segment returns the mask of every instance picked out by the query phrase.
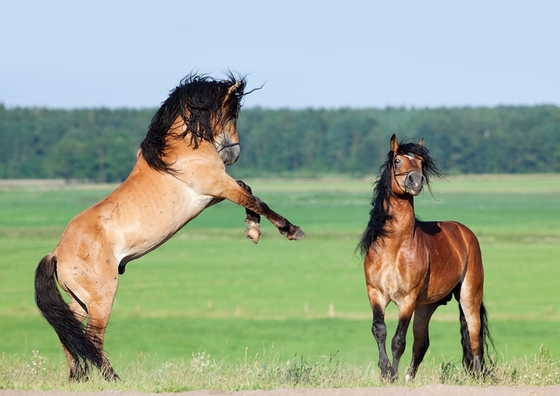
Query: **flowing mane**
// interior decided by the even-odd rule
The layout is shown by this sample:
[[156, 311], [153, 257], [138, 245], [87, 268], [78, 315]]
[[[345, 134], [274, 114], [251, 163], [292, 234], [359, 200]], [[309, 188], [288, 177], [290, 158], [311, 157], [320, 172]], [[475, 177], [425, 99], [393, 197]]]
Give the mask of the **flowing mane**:
[[[166, 139], [168, 133], [177, 139], [183, 139], [191, 132], [191, 143], [197, 149], [200, 139], [213, 143], [213, 132], [212, 123], [222, 124], [231, 119], [237, 117], [242, 104], [246, 82], [244, 77], [236, 77], [230, 72], [226, 80], [217, 80], [205, 75], [187, 75], [171, 93], [153, 117], [145, 138], [141, 144], [141, 151], [144, 158], [152, 169], [163, 172], [173, 172], [171, 165], [166, 163], [162, 158], [167, 148]], [[187, 128], [182, 133], [174, 133], [172, 126], [179, 116]], [[223, 105], [229, 88], [238, 83], [241, 83], [232, 96], [232, 100], [227, 101], [225, 109]], [[212, 121], [210, 115], [218, 118]]]
[[[374, 195], [371, 202], [372, 208], [370, 212], [370, 219], [366, 228], [356, 249], [359, 250], [362, 256], [366, 255], [369, 249], [379, 237], [389, 236], [385, 226], [387, 222], [392, 220], [392, 216], [388, 212], [388, 201], [391, 195], [391, 182], [393, 175], [394, 159], [394, 153], [389, 151], [387, 159], [379, 169], [380, 173], [374, 185]], [[430, 176], [443, 177], [443, 173], [438, 169], [433, 159], [429, 156], [429, 152], [427, 148], [419, 144], [411, 143], [404, 143], [398, 146], [397, 154], [402, 155], [415, 155], [422, 158], [422, 167], [428, 189]]]

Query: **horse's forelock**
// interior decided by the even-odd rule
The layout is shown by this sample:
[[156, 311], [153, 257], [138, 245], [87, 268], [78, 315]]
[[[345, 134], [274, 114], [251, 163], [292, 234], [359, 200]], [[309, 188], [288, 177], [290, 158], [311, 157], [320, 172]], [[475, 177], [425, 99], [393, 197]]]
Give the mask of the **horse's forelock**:
[[188, 75], [181, 81], [181, 85], [176, 88], [168, 100], [177, 92], [176, 98], [180, 103], [179, 110], [188, 130], [183, 137], [192, 131], [199, 138], [213, 142], [213, 125], [219, 125], [232, 118], [236, 118], [240, 108], [246, 84], [244, 77], [238, 77], [229, 72], [227, 79], [218, 80], [206, 75]]
[[413, 143], [404, 143], [399, 146], [397, 153], [403, 155], [413, 155], [422, 158], [422, 167], [424, 175], [426, 179], [426, 184], [429, 185], [429, 181], [430, 177], [443, 177], [443, 173], [439, 169], [434, 159], [430, 156], [429, 151], [424, 145], [417, 144]]

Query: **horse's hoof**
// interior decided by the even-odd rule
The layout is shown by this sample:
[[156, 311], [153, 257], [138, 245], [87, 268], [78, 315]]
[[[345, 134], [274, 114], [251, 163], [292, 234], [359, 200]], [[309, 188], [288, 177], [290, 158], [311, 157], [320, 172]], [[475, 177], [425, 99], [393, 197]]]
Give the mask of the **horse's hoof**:
[[261, 233], [260, 229], [256, 227], [247, 227], [245, 233], [247, 238], [250, 240], [255, 244], [257, 244], [259, 240]]
[[299, 240], [303, 238], [306, 234], [298, 227], [297, 226], [297, 231], [294, 233], [288, 236], [288, 239], [293, 240]]
[[111, 372], [109, 372], [103, 373], [106, 381], [111, 382], [117, 382], [121, 380], [121, 378], [113, 371]]

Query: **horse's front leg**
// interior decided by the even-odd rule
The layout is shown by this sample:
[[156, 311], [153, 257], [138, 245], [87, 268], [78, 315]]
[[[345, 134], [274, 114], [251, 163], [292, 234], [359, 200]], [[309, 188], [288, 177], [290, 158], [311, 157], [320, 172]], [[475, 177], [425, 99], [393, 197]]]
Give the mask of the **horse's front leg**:
[[384, 380], [390, 379], [392, 370], [390, 361], [386, 351], [386, 340], [387, 332], [384, 318], [385, 308], [376, 302], [372, 303], [373, 319], [371, 331], [377, 343], [379, 355], [378, 360], [378, 366], [381, 371], [381, 378]]
[[426, 353], [430, 344], [429, 335], [429, 322], [433, 314], [439, 305], [437, 302], [432, 304], [419, 306], [415, 309], [413, 324], [413, 330], [414, 338], [411, 363], [407, 371], [405, 378], [406, 382], [413, 380], [415, 378], [418, 368]]
[[287, 219], [270, 209], [268, 205], [255, 196], [250, 193], [250, 187], [245, 183], [240, 180], [236, 182], [238, 186], [236, 190], [226, 192], [225, 197], [235, 203], [246, 208], [249, 211], [246, 211], [249, 221], [255, 221], [256, 217], [250, 218], [253, 214], [255, 216], [262, 215], [274, 225], [275, 225], [282, 235], [286, 235], [289, 240], [298, 240], [303, 238], [305, 234], [300, 227], [292, 224]]
[[[245, 233], [248, 239], [250, 239], [253, 243], [257, 244], [261, 234], [260, 227], [260, 216], [249, 209], [245, 208], [246, 215], [245, 220], [246, 228]], [[216, 197], [209, 203], [207, 207], [215, 205], [223, 201], [225, 199]], [[239, 185], [249, 193], [251, 193], [251, 188], [244, 183]]]
[[[257, 244], [261, 234], [260, 227], [260, 215], [245, 207], [246, 215], [245, 221], [246, 227], [245, 234], [253, 243]], [[238, 180], [237, 183], [247, 192], [252, 195], [252, 189], [247, 184], [242, 181]]]
[[416, 305], [412, 302], [400, 305], [399, 306], [399, 315], [396, 332], [392, 340], [392, 346], [393, 362], [391, 370], [391, 381], [395, 382], [398, 377], [398, 367], [406, 346], [406, 337], [407, 331]]

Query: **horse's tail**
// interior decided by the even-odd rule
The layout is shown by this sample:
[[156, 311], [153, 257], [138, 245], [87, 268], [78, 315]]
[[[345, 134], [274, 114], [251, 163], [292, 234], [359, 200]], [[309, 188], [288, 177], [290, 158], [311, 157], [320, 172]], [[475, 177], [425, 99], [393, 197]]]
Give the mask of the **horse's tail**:
[[[494, 345], [494, 343], [489, 331], [488, 317], [487, 310], [482, 302], [480, 309], [480, 316], [481, 328], [479, 338], [479, 342], [481, 350], [481, 373], [486, 374], [488, 369], [488, 365], [492, 365], [492, 362], [489, 351], [489, 344]], [[460, 319], [461, 342], [463, 350], [463, 366], [472, 372], [474, 368], [474, 357], [471, 350], [469, 332], [463, 310], [459, 303]]]
[[41, 313], [47, 321], [54, 329], [63, 345], [77, 363], [76, 372], [77, 375], [86, 374], [89, 368], [89, 362], [93, 363], [96, 367], [102, 368], [104, 356], [102, 350], [95, 345], [85, 332], [85, 326], [78, 320], [70, 309], [67, 303], [63, 299], [58, 289], [55, 275], [57, 264], [57, 260], [56, 256], [49, 254], [43, 258], [36, 269], [35, 280], [35, 297], [36, 303]]

